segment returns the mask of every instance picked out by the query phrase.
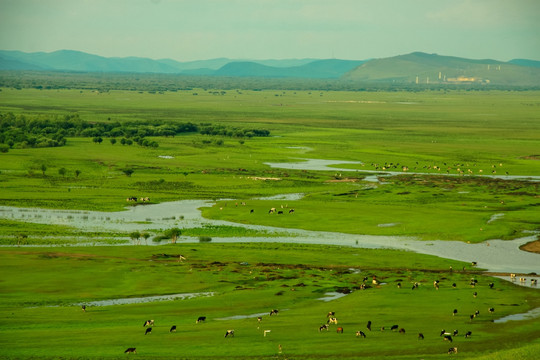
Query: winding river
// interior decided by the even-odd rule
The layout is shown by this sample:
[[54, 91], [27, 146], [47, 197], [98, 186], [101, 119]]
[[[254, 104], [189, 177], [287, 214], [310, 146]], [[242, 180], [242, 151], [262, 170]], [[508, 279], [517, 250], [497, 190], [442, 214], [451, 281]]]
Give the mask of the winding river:
[[[270, 233], [288, 234], [291, 236], [269, 237], [244, 237], [240, 238], [212, 237], [212, 242], [273, 242], [339, 245], [366, 248], [382, 248], [406, 250], [440, 257], [468, 262], [477, 262], [477, 266], [491, 272], [507, 272], [527, 274], [540, 272], [540, 255], [520, 250], [520, 246], [537, 239], [535, 232], [513, 241], [495, 239], [485, 243], [469, 244], [458, 241], [423, 241], [413, 238], [389, 236], [358, 235], [333, 232], [325, 232], [242, 224], [225, 221], [202, 218], [200, 208], [213, 206], [215, 202], [203, 200], [184, 200], [157, 204], [130, 207], [125, 211], [109, 212], [41, 209], [0, 206], [0, 218], [34, 223], [67, 225], [86, 231], [158, 231], [173, 227], [192, 228], [207, 225], [226, 225], [266, 231]], [[329, 168], [329, 166], [349, 162], [325, 160], [312, 160], [295, 164], [299, 168], [311, 170], [357, 171], [349, 169]], [[292, 200], [300, 198], [302, 194], [290, 194], [267, 198], [279, 200]], [[181, 237], [178, 241], [189, 242], [197, 242], [199, 238], [189, 237]], [[81, 238], [81, 245], [88, 244], [89, 238]], [[291, 169], [294, 163], [286, 163]], [[533, 180], [540, 177], [526, 177]], [[278, 167], [278, 163], [268, 165]]]

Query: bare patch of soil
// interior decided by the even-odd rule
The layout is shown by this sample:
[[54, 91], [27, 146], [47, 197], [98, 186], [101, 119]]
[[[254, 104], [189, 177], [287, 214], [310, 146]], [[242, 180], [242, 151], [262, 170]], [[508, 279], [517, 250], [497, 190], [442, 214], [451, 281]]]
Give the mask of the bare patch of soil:
[[520, 250], [526, 251], [534, 253], [540, 254], [540, 240], [536, 240], [520, 246]]

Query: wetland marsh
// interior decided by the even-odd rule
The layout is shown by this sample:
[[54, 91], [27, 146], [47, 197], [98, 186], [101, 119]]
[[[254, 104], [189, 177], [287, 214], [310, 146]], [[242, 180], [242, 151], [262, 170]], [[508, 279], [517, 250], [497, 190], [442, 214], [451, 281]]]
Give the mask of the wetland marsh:
[[[540, 305], [539, 289], [495, 277], [517, 272], [530, 281], [540, 273], [540, 255], [518, 249], [539, 238], [538, 192], [540, 133], [540, 92], [488, 91], [358, 92], [246, 90], [221, 92], [199, 89], [151, 94], [137, 91], [3, 89], [0, 98], [0, 114], [12, 113], [15, 119], [58, 121], [76, 113], [81, 121], [95, 124], [140, 123], [139, 131], [167, 122], [195, 124], [201, 128], [224, 126], [221, 134], [184, 133], [173, 136], [149, 136], [159, 147], [114, 143], [106, 135], [101, 143], [90, 137], [68, 136], [64, 146], [37, 148], [16, 145], [0, 155], [0, 255], [4, 270], [0, 276], [0, 345], [6, 358], [123, 358], [126, 347], [137, 347], [138, 356], [149, 358], [280, 358], [299, 359], [332, 358], [444, 358], [449, 345], [438, 336], [441, 329], [460, 329], [454, 340], [461, 358], [508, 356], [527, 359], [540, 350], [537, 310]], [[335, 311], [345, 334], [318, 331], [328, 312]], [[377, 329], [362, 340], [353, 336], [369, 319]], [[206, 296], [143, 303], [137, 299], [166, 299], [180, 294], [211, 294]], [[166, 239], [154, 242], [173, 227], [182, 231], [174, 245]], [[145, 336], [141, 324], [149, 318], [157, 322], [151, 335]], [[378, 329], [396, 324], [407, 329], [406, 335]], [[234, 137], [265, 128], [271, 136]], [[149, 233], [148, 240], [130, 241], [132, 231]], [[98, 306], [131, 298], [132, 304]], [[222, 338], [226, 329], [235, 329], [235, 338]], [[149, 202], [125, 202], [129, 197], [148, 198]], [[207, 316], [207, 323], [195, 324], [198, 316]], [[267, 315], [272, 308], [281, 310], [278, 316]], [[92, 304], [83, 313], [79, 304]], [[425, 335], [424, 342], [417, 339], [418, 331]], [[460, 336], [472, 330], [472, 338]], [[172, 324], [179, 330], [169, 334]]]

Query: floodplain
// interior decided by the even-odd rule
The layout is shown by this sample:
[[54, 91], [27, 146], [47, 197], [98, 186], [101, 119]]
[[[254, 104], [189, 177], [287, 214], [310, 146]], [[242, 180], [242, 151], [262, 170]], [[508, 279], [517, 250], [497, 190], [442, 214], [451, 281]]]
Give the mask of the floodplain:
[[[540, 93], [536, 91], [456, 91], [382, 92], [239, 90], [201, 89], [161, 92], [73, 89], [48, 90], [3, 88], [0, 94], [0, 115], [11, 113], [14, 118], [61, 120], [74, 114], [87, 123], [141, 123], [141, 130], [150, 124], [191, 123], [201, 128], [223, 126], [221, 134], [187, 133], [149, 138], [160, 146], [124, 145], [105, 135], [100, 143], [90, 137], [66, 136], [66, 145], [53, 147], [14, 146], [0, 156], [0, 245], [0, 256], [4, 269], [0, 278], [0, 344], [5, 358], [126, 358], [125, 349], [134, 346], [143, 358], [257, 359], [375, 358], [447, 358], [450, 346], [459, 348], [452, 358], [531, 359], [540, 351], [538, 318], [501, 322], [496, 320], [538, 309], [540, 298], [537, 288], [520, 286], [520, 276], [530, 282], [540, 270], [518, 275], [516, 282], [505, 281], [470, 263], [393, 248], [365, 249], [360, 246], [294, 243], [295, 230], [404, 238], [427, 242], [456, 241], [489, 247], [490, 241], [534, 237], [540, 229], [538, 178], [540, 174]], [[113, 215], [93, 220], [91, 214], [74, 226], [69, 211], [110, 212], [148, 207], [180, 200], [208, 200], [212, 205], [201, 208], [203, 218], [224, 223], [212, 226], [189, 221], [190, 213], [148, 216], [127, 228], [88, 228], [84, 221], [113, 222]], [[89, 306], [83, 312], [80, 304], [105, 300], [183, 294], [205, 293], [211, 296], [110, 306]], [[312, 159], [337, 161], [325, 170], [271, 167], [268, 163], [303, 163]], [[67, 211], [62, 222], [55, 218], [43, 219], [40, 208]], [[338, 324], [319, 332], [330, 311], [335, 311]], [[181, 236], [172, 243], [165, 235], [170, 227], [180, 228]], [[236, 136], [243, 131], [268, 130], [269, 136]], [[151, 334], [145, 335], [144, 321], [156, 320]], [[15, 218], [9, 209], [35, 209]], [[272, 242], [275, 236], [291, 238], [291, 244]], [[345, 296], [324, 302], [325, 295], [337, 292]], [[440, 334], [442, 329], [454, 335], [452, 344]], [[212, 242], [212, 237], [231, 238], [228, 243]], [[235, 329], [235, 337], [223, 337], [228, 329]], [[199, 316], [206, 316], [206, 322], [195, 324]], [[139, 230], [141, 238], [133, 239], [133, 230]], [[366, 338], [356, 336], [356, 331], [364, 331]], [[404, 332], [389, 330], [394, 324]], [[261, 241], [243, 242], [256, 236]], [[279, 315], [268, 315], [275, 308]]]

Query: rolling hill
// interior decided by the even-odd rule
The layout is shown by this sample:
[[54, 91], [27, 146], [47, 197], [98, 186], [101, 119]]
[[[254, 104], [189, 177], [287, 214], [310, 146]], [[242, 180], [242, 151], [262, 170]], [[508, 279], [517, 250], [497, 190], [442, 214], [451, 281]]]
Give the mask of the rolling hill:
[[510, 63], [487, 59], [483, 60], [477, 60], [417, 52], [409, 54], [380, 59], [375, 59], [365, 63], [344, 75], [343, 79], [362, 82], [377, 82], [433, 84], [463, 84], [467, 83], [507, 85], [534, 86], [540, 85], [540, 68], [532, 66], [523, 66]]

